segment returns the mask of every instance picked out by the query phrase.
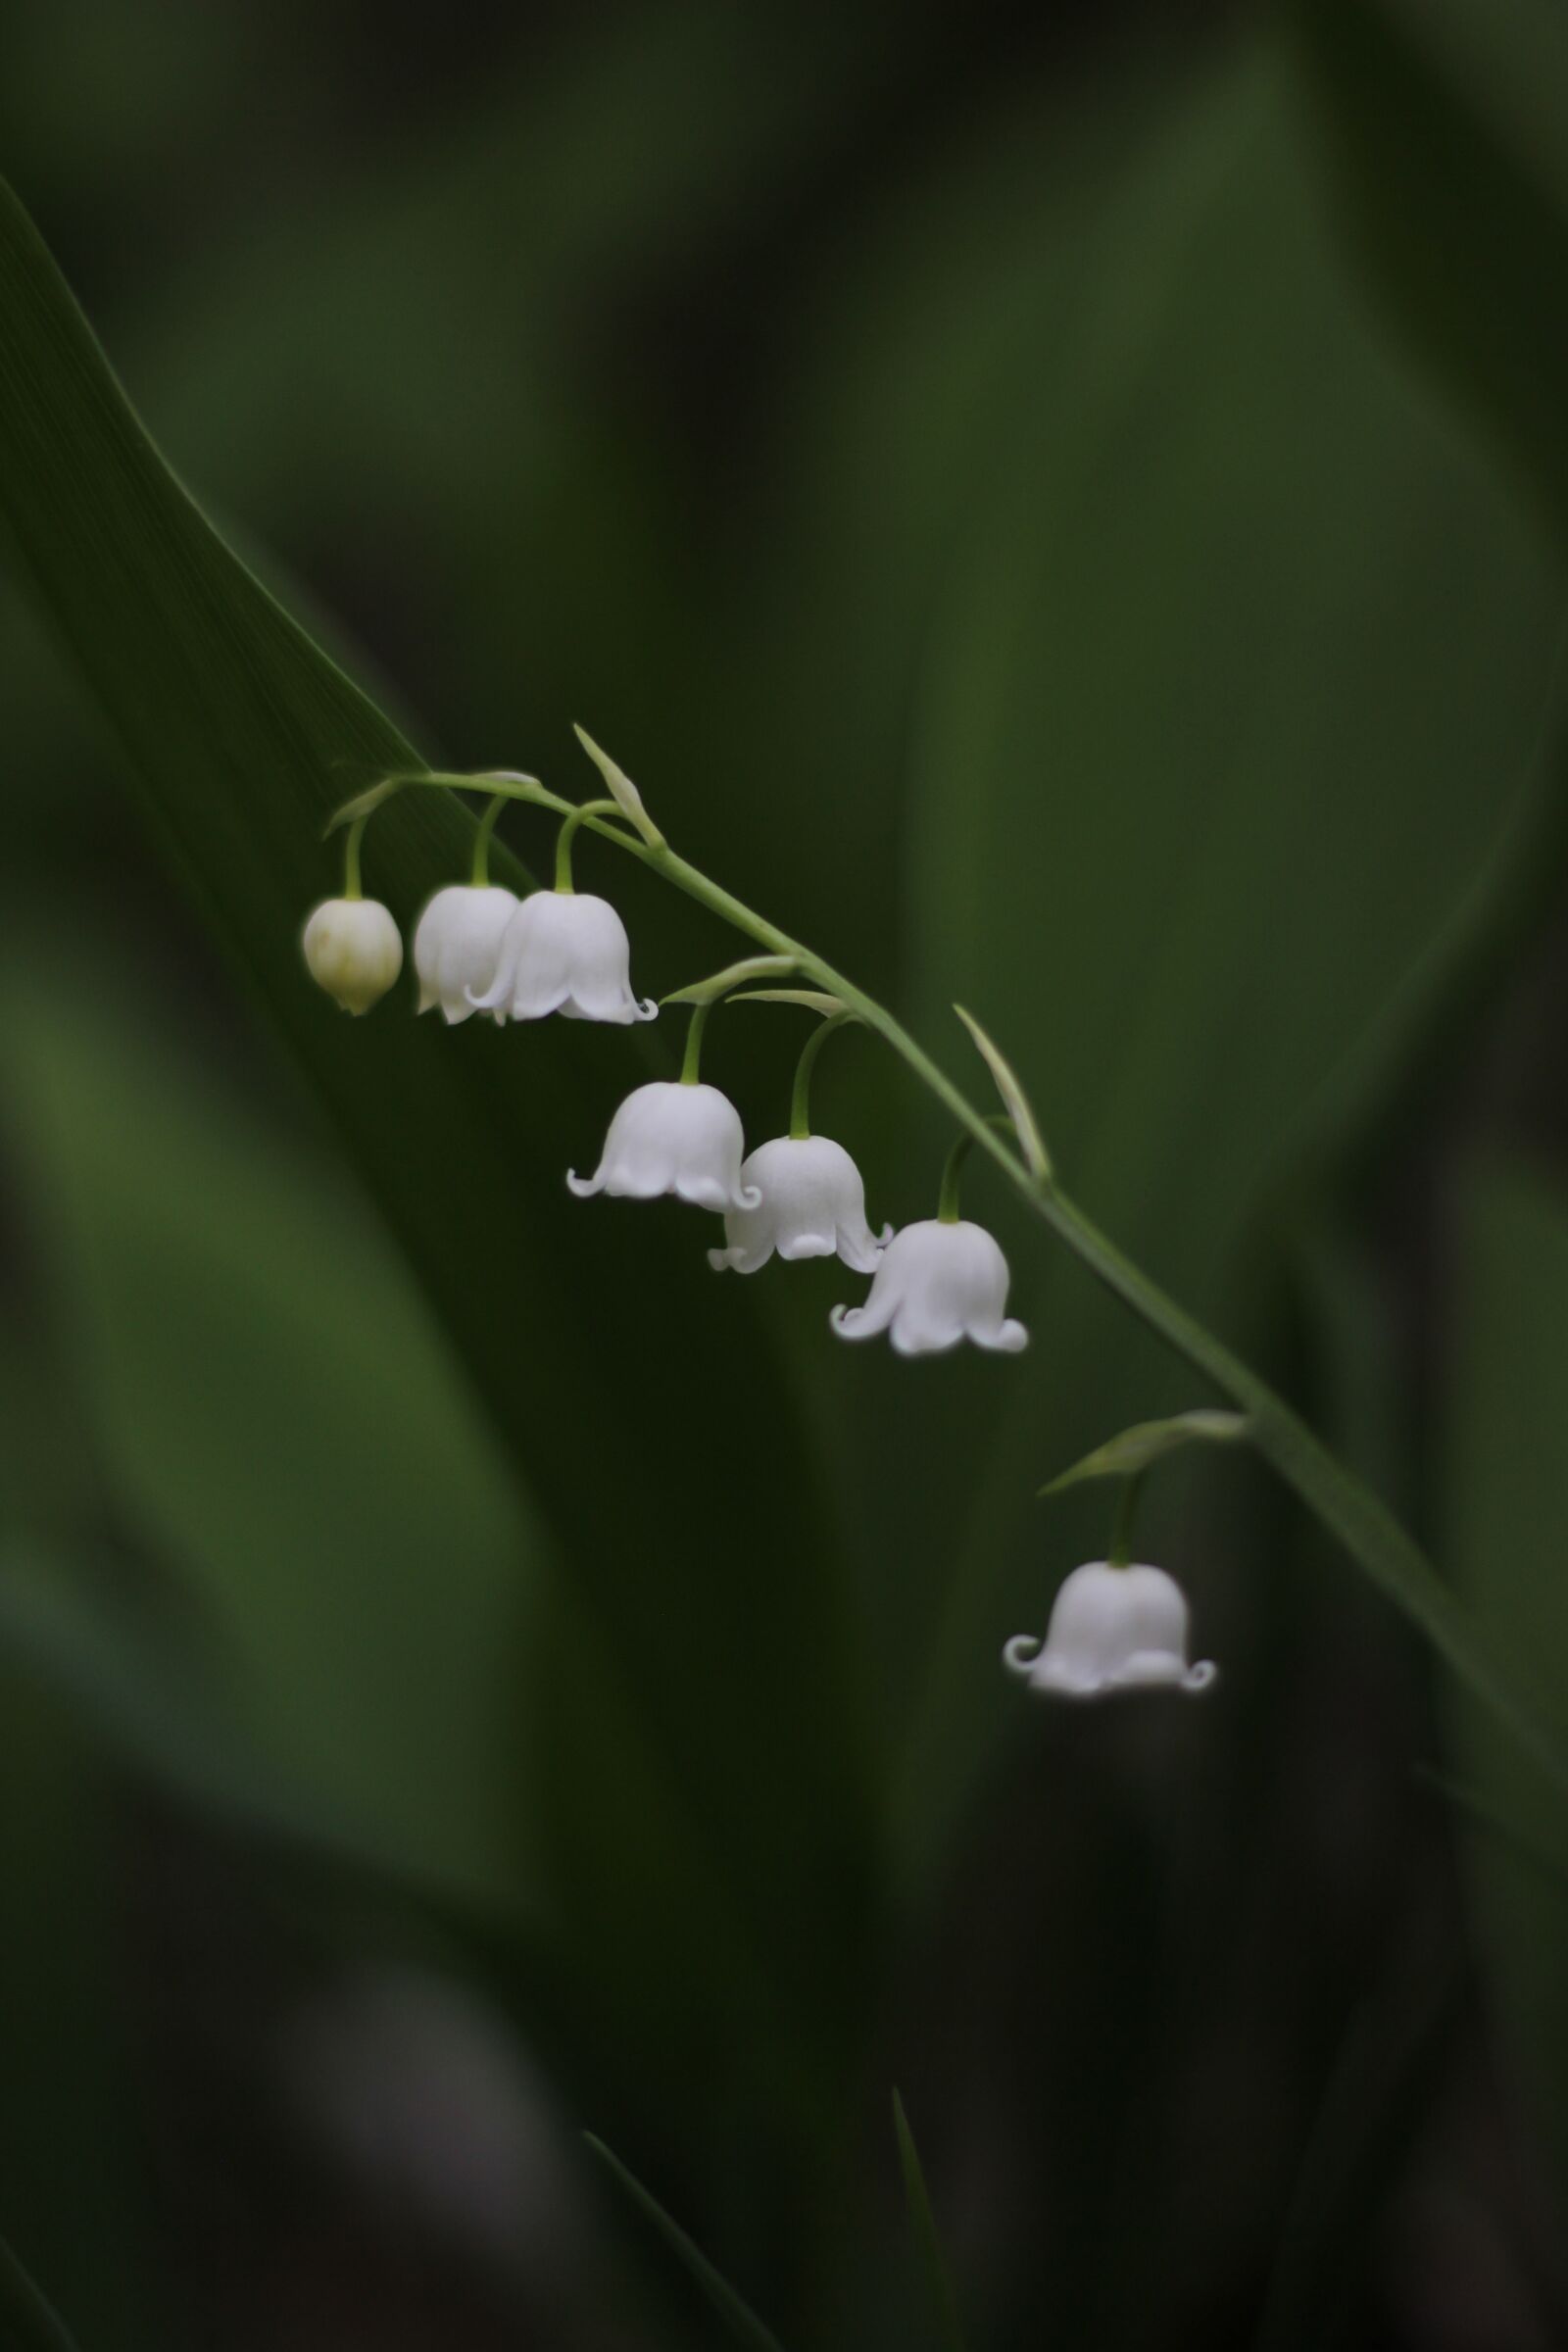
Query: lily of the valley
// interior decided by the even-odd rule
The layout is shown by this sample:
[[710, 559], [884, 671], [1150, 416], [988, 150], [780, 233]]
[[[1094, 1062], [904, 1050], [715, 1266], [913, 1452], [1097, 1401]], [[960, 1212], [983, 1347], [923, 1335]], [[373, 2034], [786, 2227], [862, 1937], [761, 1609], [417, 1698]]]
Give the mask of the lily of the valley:
[[739, 1113], [722, 1092], [703, 1082], [650, 1082], [623, 1100], [612, 1119], [598, 1170], [586, 1180], [568, 1170], [567, 1185], [581, 1199], [600, 1193], [645, 1200], [666, 1193], [714, 1212], [756, 1209], [762, 1199], [759, 1188], [743, 1180], [744, 1136]]
[[742, 1186], [760, 1196], [756, 1206], [728, 1209], [725, 1222], [726, 1248], [709, 1250], [709, 1261], [715, 1271], [757, 1272], [776, 1252], [784, 1261], [837, 1255], [856, 1272], [873, 1273], [893, 1228], [885, 1227], [880, 1240], [871, 1232], [866, 1218], [863, 1182], [853, 1158], [839, 1144], [822, 1136], [785, 1137], [765, 1142], [747, 1158], [740, 1172]]
[[862, 1307], [836, 1306], [830, 1318], [833, 1329], [846, 1339], [861, 1340], [886, 1332], [898, 1353], [913, 1355], [945, 1351], [966, 1338], [986, 1349], [1015, 1353], [1027, 1345], [1028, 1335], [1022, 1323], [1004, 1316], [1009, 1274], [1001, 1247], [985, 1229], [966, 1220], [938, 1218], [913, 1223], [896, 1234], [879, 1255], [869, 1296]]
[[490, 982], [467, 991], [470, 1006], [493, 1013], [498, 1022], [540, 1019], [558, 1011], [565, 1017], [625, 1025], [657, 1016], [656, 1004], [635, 1000], [629, 983], [629, 940], [619, 914], [605, 899], [564, 889], [535, 891], [518, 903], [506, 927]]
[[320, 902], [306, 921], [302, 942], [304, 956], [315, 981], [348, 1012], [362, 1016], [394, 985], [403, 965], [403, 941], [390, 910], [382, 903], [358, 897], [343, 897]]
[[426, 905], [415, 932], [413, 954], [419, 986], [419, 1013], [439, 1004], [447, 1024], [454, 1025], [471, 1017], [476, 1007], [469, 991], [487, 989], [495, 977], [503, 935], [519, 903], [514, 893], [502, 887], [484, 884], [457, 885], [440, 888]]
[[1004, 1646], [1004, 1662], [1036, 1692], [1087, 1699], [1115, 1691], [1164, 1687], [1198, 1693], [1213, 1684], [1218, 1670], [1212, 1661], [1188, 1662], [1188, 1605], [1180, 1588], [1165, 1571], [1147, 1565], [1117, 1566], [1098, 1561], [1078, 1567], [1067, 1577], [1056, 1595], [1044, 1642], [1034, 1636], [1016, 1636]]

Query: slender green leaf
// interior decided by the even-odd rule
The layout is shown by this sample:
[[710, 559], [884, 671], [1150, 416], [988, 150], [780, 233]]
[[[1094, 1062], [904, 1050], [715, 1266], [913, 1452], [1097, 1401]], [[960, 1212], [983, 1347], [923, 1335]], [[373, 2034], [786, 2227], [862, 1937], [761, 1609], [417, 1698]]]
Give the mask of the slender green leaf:
[[1401, 1955], [1396, 1979], [1376, 1985], [1349, 2020], [1301, 2156], [1274, 2255], [1255, 2352], [1312, 2352], [1339, 2341], [1380, 2249], [1390, 2205], [1408, 2174], [1412, 2153], [1451, 2074], [1455, 2045], [1470, 2014], [1471, 1976], [1463, 1953], [1423, 1951], [1413, 1969]]
[[594, 741], [579, 724], [574, 731], [582, 747], [599, 770], [610, 794], [650, 847], [660, 849], [665, 847], [665, 837], [650, 818], [638, 789], [620, 767]]
[[[1535, 1663], [1560, 1734], [1568, 1739], [1568, 1497], [1562, 1478], [1563, 1432], [1568, 1426], [1568, 1199], [1559, 1187], [1521, 1165], [1504, 1161], [1475, 1167], [1461, 1197], [1454, 1349], [1440, 1446], [1454, 1583], [1484, 1626], [1505, 1633]], [[1562, 2204], [1568, 2208], [1568, 1825], [1560, 1792], [1513, 1747], [1487, 1714], [1455, 1694], [1448, 1707], [1455, 1778], [1488, 1817], [1487, 1834], [1466, 1840], [1468, 1873], [1486, 1984], [1525, 2106], [1547, 2144]]]
[[0, 2327], [9, 2352], [76, 2352], [75, 2340], [9, 2244], [0, 2237]]
[[[397, 1003], [350, 1024], [306, 980], [296, 946], [303, 913], [336, 879], [319, 834], [332, 810], [382, 773], [422, 764], [413, 746], [295, 624], [222, 543], [150, 445], [24, 211], [7, 191], [0, 205], [0, 505], [42, 609], [89, 681], [128, 755], [144, 808], [245, 981], [292, 1052], [431, 1301], [587, 1615], [605, 1682], [619, 1687], [672, 1839], [726, 1858], [709, 1873], [714, 1895], [748, 1922], [744, 1943], [775, 1999], [822, 2029], [858, 1972], [839, 1956], [869, 1926], [879, 1879], [864, 1670], [799, 1414], [747, 1298], [705, 1287], [699, 1230], [690, 1213], [572, 1202], [562, 1180], [567, 1163], [590, 1164], [629, 1051], [667, 1070], [667, 1047], [546, 1023], [527, 1033], [409, 1023]], [[406, 923], [431, 886], [465, 870], [472, 821], [436, 793], [406, 796], [376, 816], [366, 849], [366, 884]], [[624, 1928], [621, 2003], [653, 1996], [644, 1936], [663, 1938], [662, 1969], [702, 1973], [715, 1949], [693, 1915], [674, 1904]], [[679, 1501], [675, 1482], [690, 1473], [695, 1430], [702, 1450], [702, 1508]], [[576, 1717], [591, 1745], [595, 1693], [587, 1690]], [[569, 1774], [557, 1774], [548, 1799], [573, 1804]], [[840, 1829], [829, 1853], [814, 1827], [827, 1817]], [[564, 1411], [583, 1443], [560, 1443]]]
[[1417, 1776], [1472, 1826], [1500, 1842], [1514, 1856], [1528, 1863], [1562, 1891], [1568, 1891], [1568, 1845], [1547, 1843], [1506, 1816], [1498, 1807], [1446, 1774], [1425, 1768]]
[[739, 1003], [768, 1003], [789, 1004], [815, 1011], [826, 1017], [836, 1016], [847, 1009], [840, 999], [822, 991], [796, 989], [780, 989], [774, 990], [756, 989], [743, 992], [732, 1001]]
[[920, 2160], [900, 2093], [893, 2091], [893, 2118], [910, 2224], [928, 2283], [940, 2340], [950, 2352], [966, 2352], [956, 2300]]
[[1139, 1475], [1156, 1461], [1193, 1444], [1232, 1444], [1248, 1436], [1247, 1416], [1226, 1410], [1200, 1408], [1177, 1415], [1129, 1427], [1040, 1488], [1041, 1495], [1052, 1495], [1081, 1482], [1113, 1477], [1130, 1478]]
[[1560, 537], [1568, 536], [1568, 455], [1561, 424], [1568, 403], [1568, 317], [1559, 295], [1568, 268], [1568, 171], [1563, 162], [1562, 124], [1568, 101], [1568, 19], [1552, 0], [1294, 0], [1299, 49], [1333, 164], [1338, 199], [1350, 234], [1390, 310], [1537, 490]]
[[1051, 1175], [1051, 1162], [1034, 1111], [1012, 1067], [976, 1019], [961, 1004], [954, 1007], [987, 1065], [1009, 1117], [1030, 1172], [1039, 1178]]
[[668, 1005], [708, 1005], [715, 1003], [733, 989], [743, 987], [751, 980], [785, 976], [796, 968], [794, 957], [764, 955], [738, 960], [711, 975], [668, 995], [662, 1001]]
[[767, 2328], [690, 2238], [612, 2150], [592, 2133], [583, 2133], [586, 2143], [657, 2230], [698, 2285], [739, 2344], [751, 2347], [751, 2352], [783, 2352], [777, 2337]]
[[[176, 1037], [174, 1008], [82, 949], [68, 958], [37, 932], [14, 926], [0, 967], [0, 1054], [14, 1184], [72, 1354], [81, 1431], [114, 1513], [179, 1587], [186, 1619], [236, 1732], [302, 1800], [383, 1860], [511, 1902], [527, 1875], [521, 1799], [512, 1768], [517, 1671], [550, 1555], [404, 1269], [325, 1156], [287, 1147]], [[86, 1583], [75, 1605], [87, 1613], [114, 1588]]]
[[[1045, 1125], [1073, 1198], [1186, 1308], [1253, 1354], [1269, 1347], [1268, 1218], [1334, 1077], [1451, 916], [1508, 819], [1507, 793], [1536, 738], [1560, 626], [1557, 589], [1536, 538], [1379, 338], [1322, 216], [1312, 158], [1276, 55], [1244, 54], [1194, 90], [1087, 213], [1031, 220], [1039, 301], [1011, 329], [1012, 409], [972, 462], [977, 496], [946, 555], [950, 586], [931, 627], [910, 753], [916, 773], [908, 863], [921, 1002], [933, 1027], [951, 1000], [980, 1001]], [[923, 1841], [999, 1720], [971, 1661], [1038, 1583], [1040, 1535], [1018, 1503], [1038, 1483], [1043, 1438], [1072, 1460], [1142, 1393], [1154, 1414], [1180, 1406], [1183, 1376], [1003, 1206], [996, 1219], [1035, 1345], [993, 1397], [977, 1366], [964, 1422], [949, 1397], [899, 1399], [906, 1459], [948, 1458], [957, 1442], [985, 1448], [988, 1464], [924, 1629], [925, 1677], [909, 1679], [907, 1818]], [[1463, 1640], [1415, 1568], [1401, 1562], [1400, 1597]], [[899, 1507], [926, 1526], [942, 1503], [912, 1475]]]

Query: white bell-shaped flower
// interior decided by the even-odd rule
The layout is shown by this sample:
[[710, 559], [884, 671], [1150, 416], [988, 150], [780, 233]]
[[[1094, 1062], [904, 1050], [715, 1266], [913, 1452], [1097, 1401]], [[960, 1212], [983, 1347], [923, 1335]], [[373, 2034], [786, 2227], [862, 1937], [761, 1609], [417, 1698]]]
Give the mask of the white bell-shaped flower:
[[302, 945], [307, 965], [318, 984], [348, 1012], [361, 1016], [379, 1001], [394, 984], [403, 966], [403, 941], [391, 912], [383, 904], [372, 900], [343, 897], [324, 901], [313, 910], [304, 927]]
[[1009, 1275], [1004, 1255], [992, 1235], [971, 1221], [938, 1219], [919, 1221], [899, 1231], [880, 1253], [869, 1296], [863, 1307], [835, 1307], [830, 1319], [834, 1330], [847, 1339], [861, 1340], [886, 1331], [896, 1351], [906, 1356], [947, 1350], [965, 1338], [988, 1349], [1015, 1353], [1027, 1345], [1028, 1334], [1022, 1324], [1004, 1316]]
[[625, 1099], [612, 1116], [598, 1170], [587, 1180], [568, 1170], [567, 1185], [581, 1199], [598, 1193], [646, 1200], [666, 1193], [715, 1212], [758, 1207], [761, 1197], [758, 1188], [742, 1182], [744, 1140], [740, 1115], [722, 1092], [705, 1083], [660, 1081], [643, 1085]]
[[565, 1017], [625, 1025], [657, 1017], [657, 1004], [635, 1000], [629, 984], [629, 939], [618, 912], [601, 897], [564, 890], [537, 891], [519, 902], [506, 928], [490, 985], [469, 992], [469, 1002], [477, 1008], [493, 1012], [498, 1022], [539, 1019], [559, 1011]]
[[871, 1231], [866, 1218], [863, 1182], [853, 1158], [838, 1143], [821, 1136], [774, 1138], [757, 1149], [742, 1165], [741, 1182], [761, 1195], [757, 1207], [729, 1209], [725, 1224], [727, 1248], [709, 1250], [709, 1261], [715, 1271], [756, 1272], [776, 1252], [785, 1260], [837, 1255], [856, 1272], [873, 1273], [893, 1228], [885, 1227], [880, 1241]]
[[1004, 1646], [1004, 1663], [1035, 1691], [1084, 1699], [1118, 1690], [1165, 1687], [1198, 1693], [1213, 1684], [1218, 1670], [1211, 1660], [1188, 1664], [1188, 1604], [1177, 1583], [1161, 1569], [1145, 1565], [1117, 1566], [1096, 1561], [1076, 1568], [1064, 1581], [1056, 1596], [1044, 1642], [1033, 1636], [1016, 1636]]
[[503, 887], [485, 884], [457, 885], [440, 888], [427, 903], [414, 934], [413, 955], [419, 985], [419, 1013], [439, 1004], [447, 1024], [454, 1025], [471, 1017], [476, 1008], [469, 992], [486, 990], [495, 979], [503, 935], [519, 903], [514, 893]]

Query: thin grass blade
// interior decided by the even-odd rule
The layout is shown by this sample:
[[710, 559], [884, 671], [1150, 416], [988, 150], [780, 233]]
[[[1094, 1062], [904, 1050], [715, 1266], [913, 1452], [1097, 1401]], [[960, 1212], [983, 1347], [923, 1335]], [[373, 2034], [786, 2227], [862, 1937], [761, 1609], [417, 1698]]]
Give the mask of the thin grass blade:
[[778, 2338], [762, 2323], [694, 2242], [612, 2150], [594, 2134], [584, 2132], [583, 2139], [663, 2239], [739, 2342], [755, 2352], [784, 2352]]

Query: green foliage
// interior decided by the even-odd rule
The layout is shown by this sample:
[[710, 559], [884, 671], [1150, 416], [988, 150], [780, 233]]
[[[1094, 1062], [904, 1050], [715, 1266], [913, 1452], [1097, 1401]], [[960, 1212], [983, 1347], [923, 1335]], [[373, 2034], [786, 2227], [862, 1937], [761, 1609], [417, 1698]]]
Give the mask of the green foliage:
[[[562, 1174], [585, 1163], [619, 1090], [673, 1069], [680, 1037], [415, 1026], [405, 1000], [356, 1025], [308, 985], [296, 937], [307, 906], [336, 885], [331, 810], [388, 768], [419, 763], [428, 722], [457, 763], [537, 762], [554, 785], [587, 791], [579, 713], [630, 760], [659, 821], [684, 849], [903, 1008], [961, 1071], [956, 992], [1005, 1100], [1038, 1104], [1067, 1190], [1227, 1338], [1300, 1377], [1281, 1283], [1295, 1262], [1298, 1185], [1332, 1188], [1348, 1072], [1389, 1085], [1428, 1047], [1429, 980], [1512, 837], [1511, 794], [1547, 692], [1560, 590], [1539, 548], [1567, 518], [1559, 29], [1539, 0], [1474, 7], [1298, 0], [1290, 51], [1222, 43], [1186, 74], [1046, 72], [949, 94], [922, 120], [911, 93], [943, 61], [940, 12], [907, 11], [892, 69], [873, 11], [804, 23], [782, 47], [760, 21], [702, 1], [564, 33], [549, 71], [506, 64], [448, 115], [352, 136], [327, 164], [194, 202], [201, 137], [275, 61], [184, 9], [135, 73], [88, 0], [96, 96], [81, 108], [0, 32], [0, 114], [25, 116], [8, 149], [182, 476], [232, 513], [220, 538], [137, 424], [19, 206], [0, 210], [0, 507], [20, 585], [119, 741], [106, 773], [9, 595], [0, 668], [9, 752], [12, 948], [0, 973], [7, 1201], [48, 1308], [0, 1358], [5, 1807], [0, 1856], [37, 1902], [7, 1926], [0, 2046], [18, 2100], [5, 2208], [83, 2330], [177, 2341], [146, 2326], [133, 2279], [139, 2174], [116, 2034], [129, 2033], [104, 1954], [116, 1804], [131, 1765], [212, 1818], [262, 1832], [253, 1886], [306, 1852], [347, 1883], [505, 1920], [507, 1990], [577, 2110], [688, 2184], [693, 2228], [797, 2341], [879, 2341], [866, 2077], [900, 2065], [886, 2027], [964, 1916], [983, 1921], [952, 1966], [963, 2031], [932, 2037], [935, 2064], [992, 2025], [1006, 2047], [1007, 2111], [1052, 2183], [1037, 2253], [1067, 2341], [1132, 2340], [1166, 2286], [1163, 2229], [1193, 2276], [1227, 2262], [1276, 2279], [1269, 2326], [1310, 2342], [1331, 2300], [1323, 2266], [1359, 2279], [1384, 2197], [1417, 2127], [1448, 2013], [1424, 2009], [1407, 2034], [1313, 2038], [1271, 1986], [1260, 2041], [1226, 1971], [1258, 1932], [1277, 1744], [1293, 1736], [1295, 1606], [1327, 1642], [1393, 1642], [1314, 1557], [1309, 1599], [1272, 1572], [1296, 1528], [1264, 1516], [1243, 1464], [1187, 1447], [1150, 1494], [1151, 1550], [1230, 1615], [1224, 1714], [1164, 1734], [1170, 1814], [1147, 1832], [1117, 1726], [1050, 1724], [1008, 1702], [995, 1651], [1038, 1605], [1102, 1504], [1071, 1493], [1049, 1515], [1031, 1501], [1044, 1465], [1185, 1417], [1186, 1381], [995, 1187], [977, 1154], [966, 1211], [998, 1226], [1035, 1338], [1007, 1366], [834, 1352], [823, 1329], [837, 1267], [711, 1284], [690, 1213], [567, 1200]], [[1414, 1450], [1382, 1441], [1403, 1406], [1401, 1358], [1366, 1343], [1370, 1285], [1340, 1266], [1357, 1421], [1379, 1433], [1365, 1466], [1430, 1529], [1498, 1645], [1554, 1671], [1555, 1203], [1544, 1188], [1489, 1177], [1469, 1200], [1451, 1443], [1455, 1539]], [[1302, 2154], [1292, 2124], [1252, 2115], [1243, 2183], [1160, 2174], [1202, 2034], [1283, 2069], [1285, 2034], [1346, 2053]], [[1547, 2130], [1560, 2137], [1560, 1896], [1478, 1846], [1472, 1886], [1497, 1999]], [[825, 1058], [812, 1118], [862, 1157], [874, 1212], [929, 1214], [947, 1134], [862, 1036]], [[375, 819], [366, 881], [406, 924], [435, 883], [465, 872], [470, 822], [436, 793], [410, 795]], [[754, 1137], [780, 1130], [802, 1024], [719, 1016], [708, 1043]], [[728, 937], [616, 873], [652, 994], [714, 968]], [[1454, 1711], [1465, 1782], [1548, 1853], [1562, 1816], [1469, 1706]], [[89, 236], [111, 185], [183, 224], [157, 305]], [[1028, 1876], [1042, 1916], [1017, 1910], [1015, 1846], [987, 1862], [1003, 1750], [1031, 1747]], [[159, 858], [176, 875], [224, 961], [215, 966], [118, 818], [123, 764]], [[395, 687], [267, 553], [245, 564], [240, 528], [358, 613]], [[688, 2238], [627, 2182], [721, 2311], [771, 2344]], [[300, 19], [290, 65], [313, 87], [332, 31]], [[1517, 507], [1464, 435], [1472, 416], [1512, 459]], [[87, 955], [123, 864], [138, 916]], [[1463, 1042], [1476, 973], [1450, 971], [1446, 1040]], [[85, 1765], [51, 1698], [96, 1726], [106, 1754]], [[31, 899], [72, 935], [64, 955], [14, 918]], [[505, 831], [547, 871], [543, 820], [509, 812]], [[1540, 899], [1498, 902], [1503, 965]], [[585, 888], [628, 861], [579, 842]]]
[[8, 2244], [0, 2238], [0, 2318], [8, 2346], [16, 2346], [16, 2352], [75, 2352], [74, 2341], [56, 2313]]
[[[1475, 1169], [1465, 1191], [1461, 1231], [1463, 1276], [1452, 1376], [1445, 1412], [1443, 1449], [1456, 1581], [1486, 1623], [1529, 1628], [1532, 1650], [1560, 1726], [1568, 1729], [1568, 1584], [1563, 1574], [1562, 1435], [1568, 1410], [1568, 1201], [1557, 1185], [1507, 1161]], [[1520, 2095], [1551, 2151], [1559, 2191], [1568, 2183], [1568, 1826], [1558, 1794], [1501, 1741], [1476, 1709], [1456, 1706], [1450, 1716], [1459, 1780], [1512, 1835], [1504, 1841], [1490, 1827], [1467, 1839], [1469, 1874], [1488, 1984], [1515, 2069]], [[1540, 1856], [1556, 1860], [1557, 1874], [1543, 1869]]]
[[1248, 1426], [1245, 1415], [1213, 1408], [1199, 1408], [1161, 1420], [1140, 1424], [1121, 1432], [1041, 1488], [1042, 1495], [1054, 1494], [1084, 1481], [1115, 1477], [1137, 1477], [1156, 1461], [1193, 1444], [1229, 1444], [1246, 1437]]
[[781, 2352], [779, 2340], [760, 2321], [690, 2238], [612, 2151], [592, 2133], [585, 2133], [585, 2141], [695, 2280], [735, 2342], [751, 2347], [751, 2352]]
[[1563, 163], [1562, 123], [1568, 101], [1568, 20], [1548, 0], [1293, 0], [1292, 15], [1335, 171], [1340, 209], [1391, 310], [1537, 492], [1560, 541], [1568, 531], [1568, 463], [1560, 424], [1568, 392], [1568, 321], [1553, 295], [1568, 252], [1568, 172]]
[[964, 2352], [964, 2340], [956, 2300], [920, 2160], [900, 2093], [893, 2092], [893, 2118], [906, 2197], [911, 2229], [928, 2285], [938, 2340], [951, 2352]]
[[[40, 598], [114, 720], [151, 812], [220, 937], [306, 1073], [436, 1310], [593, 1632], [607, 1682], [623, 1684], [626, 1738], [658, 1758], [656, 1774], [627, 1754], [618, 1769], [662, 1792], [667, 1848], [705, 1852], [710, 1899], [738, 1912], [761, 2001], [820, 2013], [844, 1978], [820, 1979], [821, 1935], [858, 1932], [845, 1888], [875, 1889], [865, 1735], [831, 1541], [820, 1528], [795, 1412], [757, 1337], [745, 1385], [733, 1381], [734, 1320], [691, 1313], [697, 1237], [609, 1213], [589, 1231], [561, 1180], [564, 1160], [591, 1148], [600, 1110], [573, 1035], [531, 1037], [526, 1085], [500, 1083], [497, 1033], [414, 1031], [395, 1015], [350, 1028], [303, 978], [296, 944], [302, 911], [330, 880], [318, 846], [323, 822], [348, 794], [417, 755], [224, 548], [143, 436], [22, 209], [7, 195], [0, 210], [0, 300], [12, 324], [0, 361], [0, 500]], [[423, 889], [466, 866], [466, 821], [432, 794], [383, 811], [367, 861], [368, 882], [408, 921]], [[690, 1450], [693, 1398], [701, 1399], [705, 1526], [746, 1526], [746, 1577], [736, 1576], [731, 1542], [694, 1542], [676, 1514], [637, 1510], [631, 1498], [660, 1491]], [[653, 1979], [702, 1971], [721, 1949], [733, 1979], [735, 1938], [709, 1933], [705, 1905], [669, 1903], [646, 1924], [662, 1948]], [[562, 1400], [584, 1427], [602, 1421], [592, 1467], [556, 1438]], [[810, 1824], [820, 1808], [838, 1825], [826, 1853]], [[624, 1982], [630, 2008], [651, 1971], [633, 1963]], [[812, 1738], [792, 1737], [808, 1692]], [[823, 1934], [801, 1933], [814, 1907]]]

